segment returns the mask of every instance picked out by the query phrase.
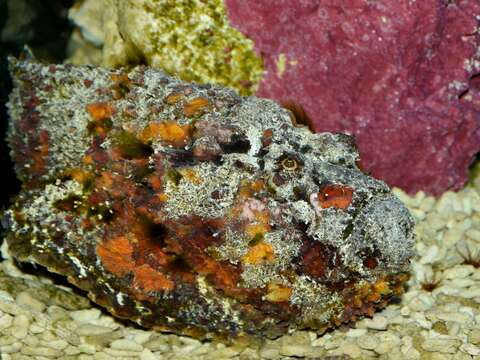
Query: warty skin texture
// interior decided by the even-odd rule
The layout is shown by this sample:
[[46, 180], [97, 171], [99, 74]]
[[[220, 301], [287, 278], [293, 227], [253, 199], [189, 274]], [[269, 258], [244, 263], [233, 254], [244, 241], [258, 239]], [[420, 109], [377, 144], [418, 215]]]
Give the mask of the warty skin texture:
[[17, 174], [24, 186], [11, 208], [3, 216], [8, 228], [7, 240], [11, 254], [19, 260], [37, 263], [68, 277], [70, 282], [87, 291], [90, 298], [113, 314], [151, 328], [205, 338], [217, 335], [231, 337], [248, 334], [273, 338], [299, 327], [323, 331], [385, 306], [391, 297], [401, 293], [413, 251], [413, 221], [408, 211], [383, 182], [371, 178], [357, 168], [358, 155], [352, 138], [343, 134], [311, 133], [307, 127], [292, 124], [292, 113], [271, 101], [254, 97], [243, 98], [227, 88], [186, 83], [153, 69], [141, 67], [129, 71], [66, 65], [42, 65], [35, 60], [9, 60], [15, 87], [9, 99], [10, 124], [8, 139]]

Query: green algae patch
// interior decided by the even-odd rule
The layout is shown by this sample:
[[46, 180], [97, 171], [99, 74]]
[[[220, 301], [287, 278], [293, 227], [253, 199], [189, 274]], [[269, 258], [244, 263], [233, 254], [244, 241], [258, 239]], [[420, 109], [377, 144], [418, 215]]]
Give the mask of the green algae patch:
[[[115, 67], [128, 66], [144, 63], [178, 76], [184, 80], [205, 83], [213, 83], [234, 88], [242, 95], [250, 95], [255, 92], [262, 77], [263, 71], [262, 59], [254, 53], [252, 41], [230, 26], [223, 2], [219, 0], [204, 2], [197, 0], [175, 1], [170, 0], [162, 1], [149, 0], [139, 1], [88, 0], [77, 5], [70, 11], [70, 16], [81, 30], [85, 40], [101, 45], [102, 57], [102, 65]], [[77, 47], [71, 56], [71, 62], [76, 63], [87, 61], [80, 56], [82, 43], [77, 41]], [[101, 21], [92, 21], [92, 16], [99, 17]]]

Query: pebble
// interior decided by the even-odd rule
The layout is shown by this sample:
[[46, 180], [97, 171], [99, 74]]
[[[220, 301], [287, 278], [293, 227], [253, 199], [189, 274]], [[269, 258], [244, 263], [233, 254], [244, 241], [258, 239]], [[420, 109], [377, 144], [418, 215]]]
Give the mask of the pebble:
[[276, 347], [274, 346], [270, 346], [272, 347], [266, 346], [268, 347], [264, 347], [260, 350], [260, 354], [261, 358], [266, 359], [276, 359], [278, 358], [280, 354], [280, 350]]
[[138, 357], [138, 351], [133, 351], [121, 350], [109, 348], [105, 348], [103, 351], [103, 352], [112, 357]]
[[456, 287], [457, 288], [467, 288], [473, 286], [475, 286], [477, 282], [474, 280], [470, 278], [458, 278], [460, 279], [455, 279], [449, 280], [449, 283], [446, 282], [447, 285]]
[[46, 305], [34, 298], [29, 292], [23, 291], [18, 294], [16, 298], [16, 302], [19, 306], [24, 307], [33, 311], [42, 312], [46, 307]]
[[453, 322], [447, 322], [447, 326], [448, 334], [449, 335], [453, 337], [458, 337], [459, 333], [460, 335], [461, 328], [459, 323]]
[[437, 288], [432, 292], [434, 296], [438, 296], [441, 294], [443, 294], [453, 296], [459, 296], [462, 292], [463, 294], [464, 289], [458, 288], [454, 286], [454, 284], [446, 286], [448, 285], [441, 286]]
[[373, 350], [374, 349], [378, 346], [379, 341], [377, 337], [376, 336], [368, 335], [364, 335], [366, 336], [360, 336], [357, 340], [357, 345], [363, 349]]
[[446, 247], [450, 248], [456, 245], [462, 237], [463, 233], [461, 229], [457, 227], [453, 227], [453, 228], [448, 230], [444, 235], [442, 241], [442, 245]]
[[213, 359], [228, 359], [233, 357], [237, 355], [238, 351], [233, 348], [225, 347], [221, 348], [218, 348], [208, 353], [208, 356]]
[[392, 349], [396, 348], [400, 346], [401, 342], [400, 338], [395, 334], [391, 332], [385, 332], [383, 333], [379, 333], [378, 336], [378, 346], [373, 350], [377, 353], [383, 355], [381, 354], [386, 354], [391, 353]]
[[411, 300], [405, 310], [402, 309], [404, 313], [406, 312], [409, 314], [410, 311], [421, 312], [429, 310], [433, 305], [435, 303], [435, 299], [429, 294], [419, 294], [418, 296]]
[[108, 354], [104, 352], [96, 352], [93, 357], [96, 360], [110, 360], [112, 359], [111, 355]]
[[427, 319], [424, 312], [415, 312], [411, 314], [411, 318], [415, 321], [416, 324], [425, 329], [431, 329], [432, 325], [432, 322], [428, 320]]
[[192, 351], [191, 355], [193, 355], [198, 356], [207, 354], [211, 350], [209, 345], [210, 344], [206, 343], [199, 346]]
[[90, 344], [84, 343], [83, 343], [79, 345], [78, 348], [82, 353], [89, 354], [93, 354], [97, 351], [96, 350], [95, 346]]
[[[92, 360], [92, 357], [91, 355], [81, 354], [77, 357], [73, 357], [73, 359], [78, 360]], [[125, 360], [127, 359], [123, 359], [121, 360]], [[95, 355], [93, 356], [94, 358], [95, 356]]]
[[0, 335], [0, 347], [3, 346], [10, 345], [15, 342], [17, 341], [17, 339], [11, 335], [7, 335], [6, 333], [3, 333], [1, 337]]
[[420, 221], [424, 220], [426, 215], [425, 213], [426, 212], [421, 209], [412, 209], [411, 212], [416, 221]]
[[421, 354], [416, 348], [412, 347], [406, 347], [402, 346], [401, 350], [402, 358], [404, 360], [417, 360], [421, 359]]
[[470, 355], [475, 356], [479, 356], [480, 354], [480, 349], [479, 347], [472, 344], [466, 343], [465, 343], [461, 345], [460, 349]]
[[148, 349], [144, 349], [139, 355], [139, 359], [142, 360], [158, 360], [159, 358]]
[[[241, 353], [240, 358], [242, 360], [250, 360], [262, 359], [256, 350], [251, 348], [247, 348]], [[208, 359], [208, 355], [207, 354], [206, 359]]]
[[9, 345], [4, 346], [0, 346], [0, 354], [7, 354], [16, 353], [20, 351], [23, 346], [22, 343], [18, 342], [16, 342]]
[[404, 336], [402, 339], [403, 343], [400, 349], [402, 354], [405, 359], [412, 359], [410, 360], [416, 359], [420, 359], [420, 354], [415, 348], [413, 344], [413, 338], [410, 336]]
[[92, 324], [100, 326], [109, 327], [113, 330], [115, 330], [119, 328], [120, 327], [120, 323], [114, 318], [110, 316], [106, 315], [101, 315], [99, 318], [91, 321]]
[[15, 303], [7, 302], [1, 302], [0, 300], [0, 311], [4, 313], [9, 313], [7, 314], [15, 315], [19, 314], [23, 312], [21, 308]]
[[136, 343], [144, 345], [142, 344], [146, 343], [152, 337], [152, 333], [147, 331], [143, 331], [133, 334], [133, 339]]
[[89, 323], [95, 320], [99, 319], [100, 315], [101, 315], [101, 311], [95, 308], [90, 309], [74, 311], [70, 312], [70, 316], [75, 322], [80, 323]]
[[478, 345], [480, 345], [480, 327], [479, 326], [478, 328], [471, 330], [468, 335], [468, 341], [471, 343]]
[[65, 320], [69, 319], [69, 315], [67, 311], [63, 308], [59, 307], [61, 306], [51, 305], [53, 306], [48, 307], [47, 311], [46, 311], [50, 318], [52, 322], [56, 322], [61, 320]]
[[461, 344], [461, 341], [456, 339], [434, 338], [430, 339], [426, 339], [421, 345], [423, 349], [432, 352], [448, 353], [452, 354], [456, 353], [458, 349]]
[[41, 313], [36, 312], [38, 313], [32, 313], [35, 324], [43, 328], [45, 328], [52, 325], [52, 319], [47, 315], [49, 314]]
[[353, 359], [357, 359], [361, 356], [362, 352], [360, 347], [356, 344], [352, 342], [348, 342], [343, 343], [340, 348], [343, 353]]
[[305, 356], [308, 349], [307, 349], [305, 345], [301, 344], [296, 345], [294, 344], [286, 344], [281, 346], [280, 350], [280, 354], [281, 354], [285, 356], [292, 356], [303, 357]]
[[325, 341], [323, 345], [323, 346], [326, 350], [330, 350], [338, 348], [340, 345], [340, 341], [337, 339], [333, 339], [330, 341]]
[[9, 314], [6, 314], [1, 317], [0, 318], [0, 330], [2, 330], [8, 328], [12, 325], [13, 321], [13, 317]]
[[465, 236], [466, 236], [471, 239], [475, 241], [480, 242], [480, 229], [469, 229], [465, 232]]
[[77, 355], [81, 353], [81, 351], [78, 347], [69, 345], [64, 349], [64, 353], [69, 356]]
[[[475, 298], [480, 297], [480, 286], [476, 286], [478, 287], [472, 287], [468, 289], [464, 290], [460, 293], [461, 296], [465, 298]], [[480, 301], [476, 301], [479, 302], [480, 302]]]
[[14, 300], [14, 298], [7, 292], [3, 290], [0, 290], [0, 302], [13, 302]]
[[480, 281], [480, 268], [476, 269], [475, 270], [471, 277], [473, 279], [476, 281]]
[[436, 318], [446, 321], [450, 321], [454, 322], [465, 323], [465, 324], [472, 321], [471, 317], [465, 314], [457, 312], [453, 313], [442, 313], [436, 314]]
[[437, 256], [439, 252], [439, 249], [437, 245], [431, 245], [426, 252], [422, 257], [419, 262], [424, 265], [427, 264], [433, 263], [434, 260]]
[[112, 329], [108, 327], [100, 326], [89, 324], [81, 324], [75, 331], [78, 335], [83, 336], [93, 336], [104, 335], [110, 333], [112, 333]]
[[75, 333], [74, 332], [76, 325], [68, 322], [57, 322], [54, 331], [57, 336], [63, 339], [72, 345], [77, 346], [81, 343], [79, 335]]
[[170, 345], [166, 343], [166, 339], [162, 337], [157, 337], [155, 338], [150, 340], [143, 344], [144, 346], [145, 347], [153, 351], [158, 351], [165, 352], [169, 350], [170, 349]]
[[39, 334], [43, 332], [45, 330], [44, 327], [40, 326], [36, 323], [33, 323], [30, 325], [29, 332], [35, 334]]
[[359, 328], [357, 329], [350, 329], [346, 334], [346, 336], [352, 338], [356, 338], [366, 334], [368, 330]]
[[37, 358], [41, 356], [49, 358], [52, 357], [58, 357], [62, 356], [63, 353], [59, 350], [54, 349], [46, 347], [38, 347], [40, 346], [33, 347], [27, 346], [23, 346], [21, 349], [21, 353], [25, 355], [28, 355], [37, 357]]
[[43, 341], [47, 341], [47, 342], [55, 340], [57, 338], [55, 334], [52, 331], [48, 330], [43, 333], [42, 332], [41, 338]]
[[389, 323], [387, 318], [378, 314], [371, 319], [365, 319], [360, 323], [370, 329], [377, 330], [386, 330], [388, 326]]
[[407, 306], [403, 306], [401, 309], [400, 314], [405, 317], [409, 316], [411, 312], [410, 308]]
[[197, 347], [202, 345], [202, 342], [196, 339], [185, 337], [183, 337], [180, 339], [182, 344], [192, 345], [193, 346]]
[[463, 212], [467, 215], [471, 215], [472, 211], [472, 202], [470, 197], [466, 197], [462, 199], [462, 208]]
[[191, 344], [189, 345], [173, 345], [172, 347], [172, 351], [176, 353], [189, 353], [195, 350], [198, 347], [195, 345]]
[[143, 346], [131, 340], [123, 339], [119, 339], [114, 341], [113, 341], [110, 346], [112, 349], [123, 350], [131, 351], [140, 352], [143, 350]]
[[443, 272], [443, 278], [446, 279], [462, 279], [469, 276], [474, 273], [474, 268], [471, 266], [460, 265], [452, 268], [448, 269]]
[[68, 342], [64, 341], [66, 340], [59, 339], [57, 340], [55, 340], [47, 342], [43, 342], [43, 345], [57, 350], [61, 350], [65, 349], [68, 345]]

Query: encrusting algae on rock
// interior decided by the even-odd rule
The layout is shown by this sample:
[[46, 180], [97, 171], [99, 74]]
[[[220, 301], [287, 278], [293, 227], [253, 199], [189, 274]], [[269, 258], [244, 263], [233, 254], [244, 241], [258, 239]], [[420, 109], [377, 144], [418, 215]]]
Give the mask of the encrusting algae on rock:
[[77, 65], [94, 64], [110, 67], [130, 66], [141, 63], [163, 70], [170, 74], [174, 74], [184, 80], [205, 83], [213, 83], [234, 88], [242, 95], [252, 95], [256, 90], [264, 72], [261, 56], [255, 55], [253, 42], [229, 24], [225, 6], [222, 0], [181, 0], [144, 1], [130, 0], [80, 0], [70, 9], [69, 18], [79, 27], [74, 31], [69, 47], [70, 61]]
[[10, 124], [8, 139], [17, 174], [24, 185], [13, 206], [4, 214], [9, 250], [16, 259], [46, 266], [49, 270], [66, 276], [71, 283], [88, 292], [90, 298], [116, 316], [132, 320], [144, 327], [207, 338], [217, 335], [231, 337], [248, 334], [273, 338], [295, 329], [310, 328], [323, 331], [384, 307], [390, 298], [402, 292], [413, 253], [413, 221], [410, 213], [383, 182], [373, 179], [357, 169], [358, 155], [352, 138], [344, 134], [312, 133], [307, 127], [292, 123], [292, 113], [271, 101], [252, 97], [242, 98], [232, 90], [215, 86], [186, 83], [144, 66], [129, 71], [67, 65], [43, 65], [35, 61], [9, 59], [15, 87], [9, 100]]

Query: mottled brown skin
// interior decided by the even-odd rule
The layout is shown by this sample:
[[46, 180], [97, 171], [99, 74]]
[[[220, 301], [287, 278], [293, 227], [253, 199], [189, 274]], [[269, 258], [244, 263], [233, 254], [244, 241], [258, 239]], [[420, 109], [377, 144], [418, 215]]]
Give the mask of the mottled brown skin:
[[[243, 99], [222, 89], [180, 83], [162, 75], [158, 76], [156, 87], [171, 86], [160, 98], [147, 97], [146, 105], [136, 106], [139, 91], [147, 86], [146, 68], [140, 68], [131, 73], [102, 70], [98, 76], [88, 68], [78, 68], [84, 72], [76, 88], [68, 88], [92, 99], [78, 107], [51, 110], [55, 116], [61, 111], [78, 111], [74, 121], [71, 125], [72, 139], [68, 135], [69, 129], [43, 126], [53, 116], [41, 107], [52, 106], [49, 99], [64, 96], [61, 90], [64, 74], [78, 70], [69, 66], [50, 66], [46, 75], [39, 64], [28, 62], [12, 63], [12, 70], [18, 91], [12, 95], [10, 110], [12, 119], [9, 140], [18, 175], [24, 188], [5, 217], [10, 228], [7, 239], [11, 253], [21, 261], [33, 261], [67, 277], [69, 281], [87, 292], [91, 299], [119, 317], [133, 320], [142, 326], [200, 337], [224, 336], [229, 337], [250, 334], [274, 338], [293, 328], [312, 328], [320, 330], [354, 320], [358, 315], [371, 315], [374, 309], [383, 307], [391, 297], [400, 293], [406, 266], [390, 271], [384, 254], [366, 251], [359, 263], [365, 270], [350, 268], [338, 247], [320, 241], [309, 235], [303, 219], [285, 220], [282, 214], [290, 214], [288, 207], [293, 200], [280, 200], [277, 208], [270, 208], [269, 201], [283, 197], [281, 188], [302, 178], [309, 164], [302, 154], [310, 151], [304, 145], [299, 153], [284, 151], [271, 165], [274, 173], [266, 172], [252, 177], [242, 176], [231, 204], [222, 215], [200, 216], [201, 207], [182, 214], [183, 208], [172, 210], [181, 199], [171, 202], [181, 188], [211, 182], [200, 170], [203, 163], [221, 167], [229, 154], [251, 154], [253, 141], [234, 123], [212, 121], [210, 116], [229, 116], [238, 112]], [[300, 185], [293, 187], [291, 196], [297, 201], [310, 202], [312, 211], [357, 215], [362, 192], [355, 193], [355, 183], [348, 185], [329, 183], [313, 184], [315, 192], [310, 194]], [[321, 286], [336, 300], [326, 310], [330, 315], [324, 320], [304, 320], [307, 305], [298, 305], [296, 283], [300, 277]], [[298, 250], [292, 250], [291, 263], [267, 284], [254, 286], [245, 274], [257, 268], [268, 268], [282, 261], [282, 256], [269, 236], [280, 228], [285, 228], [285, 241], [297, 241]], [[279, 144], [279, 130], [273, 125], [259, 132], [258, 165], [264, 166], [263, 155]], [[229, 232], [242, 235], [246, 242], [243, 252], [235, 258], [225, 256], [229, 245]], [[206, 204], [229, 200], [228, 186], [219, 182], [219, 187], [210, 192]], [[289, 107], [293, 125], [308, 123], [306, 114], [293, 105]], [[255, 171], [240, 156], [231, 168], [247, 175]], [[285, 111], [278, 107], [279, 128], [292, 131]], [[75, 149], [85, 147], [72, 157], [73, 150], [58, 143], [62, 137], [69, 141], [78, 141]], [[40, 208], [31, 200], [43, 196], [46, 209]], [[372, 183], [376, 193], [387, 193], [383, 184]], [[354, 220], [344, 231], [344, 239], [351, 235]], [[138, 114], [148, 108], [145, 119]]]

